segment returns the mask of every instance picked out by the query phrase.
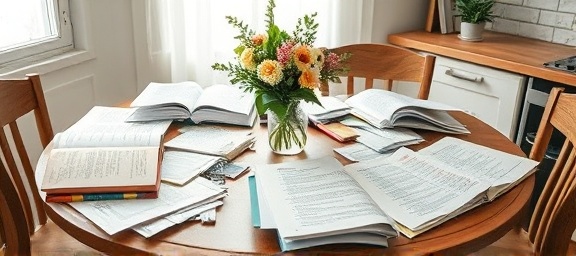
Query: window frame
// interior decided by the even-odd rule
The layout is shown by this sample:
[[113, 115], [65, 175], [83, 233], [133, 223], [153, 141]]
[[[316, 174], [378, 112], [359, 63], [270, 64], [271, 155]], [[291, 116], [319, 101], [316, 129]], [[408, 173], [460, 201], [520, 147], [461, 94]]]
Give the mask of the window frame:
[[54, 10], [53, 14], [57, 15], [55, 27], [57, 31], [57, 35], [35, 41], [7, 50], [0, 52], [0, 69], [2, 69], [13, 65], [16, 63], [24, 62], [28, 63], [32, 61], [44, 59], [58, 55], [74, 49], [73, 34], [72, 26], [70, 16], [69, 0], [49, 0], [53, 6]]

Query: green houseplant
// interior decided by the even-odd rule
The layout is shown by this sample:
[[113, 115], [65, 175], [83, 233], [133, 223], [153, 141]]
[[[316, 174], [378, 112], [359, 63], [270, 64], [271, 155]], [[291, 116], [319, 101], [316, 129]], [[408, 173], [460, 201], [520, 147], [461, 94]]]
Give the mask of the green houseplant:
[[461, 24], [460, 33], [459, 37], [463, 40], [474, 41], [478, 41], [482, 40], [482, 34], [486, 22], [492, 22], [494, 16], [492, 10], [494, 4], [494, 0], [456, 0], [455, 4], [458, 12], [460, 12], [456, 16], [461, 18]]

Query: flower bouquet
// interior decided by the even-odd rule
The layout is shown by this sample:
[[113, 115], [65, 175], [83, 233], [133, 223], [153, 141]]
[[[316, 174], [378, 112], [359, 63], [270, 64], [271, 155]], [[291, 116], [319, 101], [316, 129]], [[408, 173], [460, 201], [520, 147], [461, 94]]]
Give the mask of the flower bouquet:
[[312, 46], [315, 40], [318, 26], [315, 20], [316, 13], [299, 18], [295, 30], [289, 34], [275, 25], [273, 10], [275, 6], [274, 0], [269, 0], [266, 12], [266, 32], [259, 34], [250, 29], [235, 17], [226, 16], [228, 23], [239, 30], [240, 34], [233, 38], [240, 40], [240, 45], [233, 50], [237, 54], [236, 63], [229, 63], [225, 64], [217, 63], [211, 66], [215, 70], [226, 71], [231, 78], [230, 83], [240, 85], [246, 91], [253, 92], [255, 96], [255, 104], [259, 114], [268, 114], [269, 145], [274, 152], [284, 154], [296, 154], [302, 151], [306, 143], [306, 133], [308, 118], [299, 106], [301, 101], [311, 102], [321, 105], [314, 90], [327, 81], [340, 82], [338, 75], [348, 71], [344, 64], [350, 54], [335, 54], [324, 48], [317, 48]]

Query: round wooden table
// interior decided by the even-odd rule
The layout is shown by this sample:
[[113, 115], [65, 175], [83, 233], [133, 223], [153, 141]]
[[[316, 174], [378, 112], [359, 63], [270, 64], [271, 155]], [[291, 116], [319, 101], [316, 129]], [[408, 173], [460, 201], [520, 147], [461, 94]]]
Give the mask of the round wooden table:
[[[212, 225], [203, 225], [198, 222], [188, 222], [174, 226], [148, 239], [131, 230], [126, 230], [112, 236], [108, 235], [66, 204], [54, 203], [45, 203], [46, 213], [61, 228], [80, 241], [98, 250], [112, 254], [132, 255], [137, 254], [186, 255], [207, 254], [211, 255], [250, 254], [278, 254], [279, 250], [276, 232], [272, 230], [263, 230], [252, 227], [247, 174], [237, 179], [227, 181], [229, 197], [224, 198], [224, 205], [218, 208], [216, 224]], [[518, 227], [526, 217], [528, 203], [531, 197], [535, 179], [533, 175], [492, 202], [485, 204], [448, 221], [412, 239], [402, 236], [389, 240], [389, 248], [384, 248], [375, 246], [348, 244], [322, 246], [294, 252], [292, 253], [335, 253], [364, 255], [369, 254], [402, 254], [411, 255], [438, 252], [455, 252], [462, 254], [475, 251], [492, 243], [514, 227]], [[309, 128], [309, 138], [304, 151], [296, 156], [281, 156], [273, 154], [269, 148], [266, 137], [266, 126], [258, 126], [254, 128], [259, 139], [255, 146], [255, 151], [247, 151], [234, 161], [257, 163], [274, 163], [306, 159], [314, 159], [329, 155], [335, 157], [344, 164], [351, 163], [334, 152], [333, 148], [344, 146], [313, 128]], [[519, 147], [499, 132], [476, 118], [461, 112], [452, 112], [453, 116], [468, 127], [472, 134], [453, 136], [475, 143], [517, 155], [526, 156]], [[421, 149], [442, 138], [445, 134], [427, 131], [417, 131], [427, 141], [410, 147], [415, 150]], [[177, 135], [177, 129], [172, 126], [166, 138], [169, 139]], [[43, 171], [38, 171], [36, 175], [40, 185]], [[40, 161], [46, 157], [46, 151]]]

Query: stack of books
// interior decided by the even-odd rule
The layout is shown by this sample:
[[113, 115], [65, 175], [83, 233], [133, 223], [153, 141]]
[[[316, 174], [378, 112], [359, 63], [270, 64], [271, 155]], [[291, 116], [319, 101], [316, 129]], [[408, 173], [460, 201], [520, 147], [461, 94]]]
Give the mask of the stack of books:
[[162, 161], [162, 139], [170, 123], [166, 121], [137, 124], [125, 123], [124, 119], [134, 111], [126, 108], [105, 107], [97, 106], [92, 109], [81, 119], [67, 130], [56, 135], [53, 141], [54, 148], [50, 152], [49, 159], [41, 187], [42, 191], [46, 192], [46, 201], [51, 202], [122, 199], [157, 198], [160, 185], [160, 168]]
[[[46, 161], [38, 161], [45, 164], [44, 175], [40, 189], [45, 192], [47, 202], [64, 202], [69, 204], [109, 234], [132, 228], [147, 237], [179, 222], [171, 216], [199, 215], [198, 210], [208, 211], [222, 204], [220, 199], [225, 196], [225, 189], [201, 177], [189, 178], [182, 182], [164, 183], [164, 175], [177, 172], [177, 168], [169, 168], [175, 165], [177, 157], [170, 154], [165, 155], [162, 143], [164, 135], [172, 121], [154, 121], [142, 123], [129, 123], [124, 120], [133, 113], [134, 109], [96, 106], [76, 123], [63, 132], [56, 135], [48, 152]], [[192, 162], [186, 162], [186, 172], [191, 173]], [[194, 158], [195, 162], [210, 161], [202, 158]]]

